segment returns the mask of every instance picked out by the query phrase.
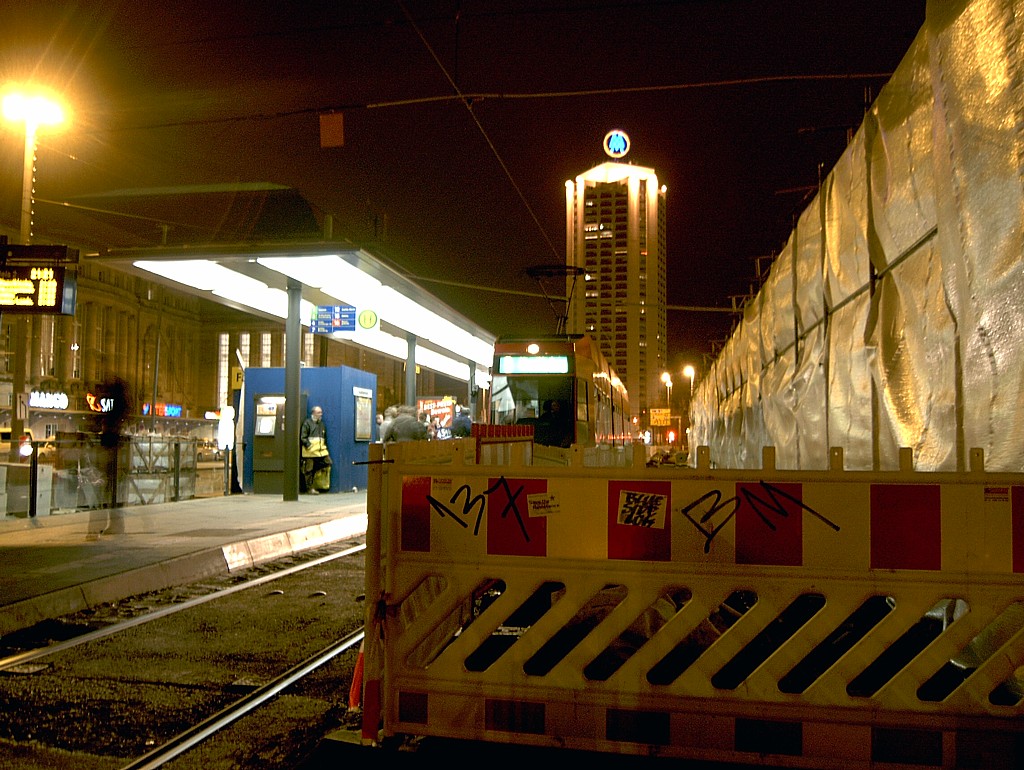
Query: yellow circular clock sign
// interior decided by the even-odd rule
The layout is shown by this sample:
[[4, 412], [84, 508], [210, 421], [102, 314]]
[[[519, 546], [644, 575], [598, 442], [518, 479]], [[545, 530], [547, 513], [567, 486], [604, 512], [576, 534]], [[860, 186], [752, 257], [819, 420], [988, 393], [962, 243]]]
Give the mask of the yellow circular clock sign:
[[371, 329], [377, 326], [378, 322], [378, 317], [375, 311], [371, 310], [362, 310], [358, 315], [358, 323], [361, 328], [366, 329]]

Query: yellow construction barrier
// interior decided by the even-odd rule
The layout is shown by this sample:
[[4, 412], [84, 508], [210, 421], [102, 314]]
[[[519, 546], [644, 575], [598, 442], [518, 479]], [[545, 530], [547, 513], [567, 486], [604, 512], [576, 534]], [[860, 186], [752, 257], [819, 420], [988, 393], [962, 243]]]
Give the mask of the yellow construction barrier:
[[900, 473], [843, 472], [841, 451], [832, 450], [833, 471], [775, 471], [772, 451], [765, 450], [762, 471], [710, 470], [704, 449], [695, 468], [655, 467], [538, 466], [523, 464], [524, 452], [507, 451], [501, 464], [483, 464], [474, 439], [372, 447], [368, 502], [365, 742], [414, 735], [805, 768], [1019, 767], [1024, 723], [1024, 474], [986, 474], [978, 451], [968, 474], [914, 473], [906, 456]]

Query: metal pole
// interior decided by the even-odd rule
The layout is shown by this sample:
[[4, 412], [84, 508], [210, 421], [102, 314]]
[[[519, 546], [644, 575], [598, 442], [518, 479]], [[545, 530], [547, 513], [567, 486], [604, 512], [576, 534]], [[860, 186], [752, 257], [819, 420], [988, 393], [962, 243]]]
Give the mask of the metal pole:
[[162, 301], [158, 298], [158, 317], [156, 329], [156, 335], [154, 369], [152, 395], [150, 406], [150, 433], [156, 435], [155, 425], [156, 409], [158, 394], [158, 385], [162, 329]]
[[38, 450], [32, 442], [32, 453], [30, 457], [30, 466], [29, 471], [30, 475], [29, 484], [29, 500], [28, 513], [29, 517], [35, 517], [37, 513], [38, 479]]
[[283, 500], [288, 501], [298, 500], [299, 484], [299, 445], [300, 425], [303, 418], [300, 414], [300, 376], [301, 328], [300, 312], [302, 288], [302, 284], [289, 277], [287, 286], [288, 306], [288, 314], [286, 320], [285, 405], [285, 426], [284, 435], [285, 445], [283, 471]]
[[405, 375], [405, 404], [416, 407], [416, 360], [415, 353], [417, 338], [415, 334], [408, 332], [406, 336], [408, 347]]
[[30, 120], [25, 120], [25, 135], [23, 181], [21, 206], [20, 233], [21, 243], [26, 244], [31, 243], [31, 224], [32, 196], [34, 173], [34, 166], [36, 147], [36, 125]]
[[[27, 329], [25, 316], [19, 315], [13, 321], [15, 344], [12, 379], [11, 414], [11, 443], [10, 460], [14, 461], [16, 456], [15, 437], [20, 437], [24, 432], [24, 417], [19, 409], [25, 389]], [[36, 147], [36, 125], [30, 120], [25, 120], [24, 164], [20, 224], [20, 238], [22, 243], [27, 245], [31, 243], [31, 224], [32, 196]]]

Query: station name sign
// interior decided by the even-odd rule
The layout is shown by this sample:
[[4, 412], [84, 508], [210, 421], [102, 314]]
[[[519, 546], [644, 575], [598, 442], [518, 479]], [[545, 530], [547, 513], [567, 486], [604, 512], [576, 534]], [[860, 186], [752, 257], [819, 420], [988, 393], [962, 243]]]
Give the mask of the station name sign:
[[15, 314], [47, 314], [74, 315], [77, 292], [76, 274], [68, 272], [62, 265], [14, 266], [0, 266], [0, 312]]

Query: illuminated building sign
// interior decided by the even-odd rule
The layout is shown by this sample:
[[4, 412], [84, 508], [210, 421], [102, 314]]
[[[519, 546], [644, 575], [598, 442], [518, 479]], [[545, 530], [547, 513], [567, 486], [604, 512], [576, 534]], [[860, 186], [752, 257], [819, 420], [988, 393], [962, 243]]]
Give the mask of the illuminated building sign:
[[102, 397], [92, 393], [86, 393], [85, 398], [89, 410], [99, 413], [105, 413], [113, 411], [115, 402], [113, 397]]
[[28, 407], [33, 408], [60, 410], [66, 410], [69, 406], [69, 398], [67, 394], [62, 392], [56, 393], [51, 393], [36, 391], [30, 392]]
[[568, 357], [563, 355], [559, 356], [504, 355], [499, 357], [499, 374], [563, 374], [568, 373], [569, 369]]
[[[155, 415], [162, 417], [172, 417], [176, 418], [182, 416], [183, 409], [182, 405], [161, 403], [156, 403]], [[147, 417], [151, 412], [151, 407], [148, 402], [143, 404], [142, 409], [142, 414]]]
[[49, 314], [74, 315], [77, 289], [75, 273], [66, 273], [66, 268], [62, 266], [0, 266], [0, 312], [15, 314]]
[[628, 153], [630, 146], [630, 141], [628, 135], [623, 131], [616, 129], [607, 133], [604, 138], [603, 145], [605, 153], [610, 157], [615, 158], [619, 158], [623, 157]]

